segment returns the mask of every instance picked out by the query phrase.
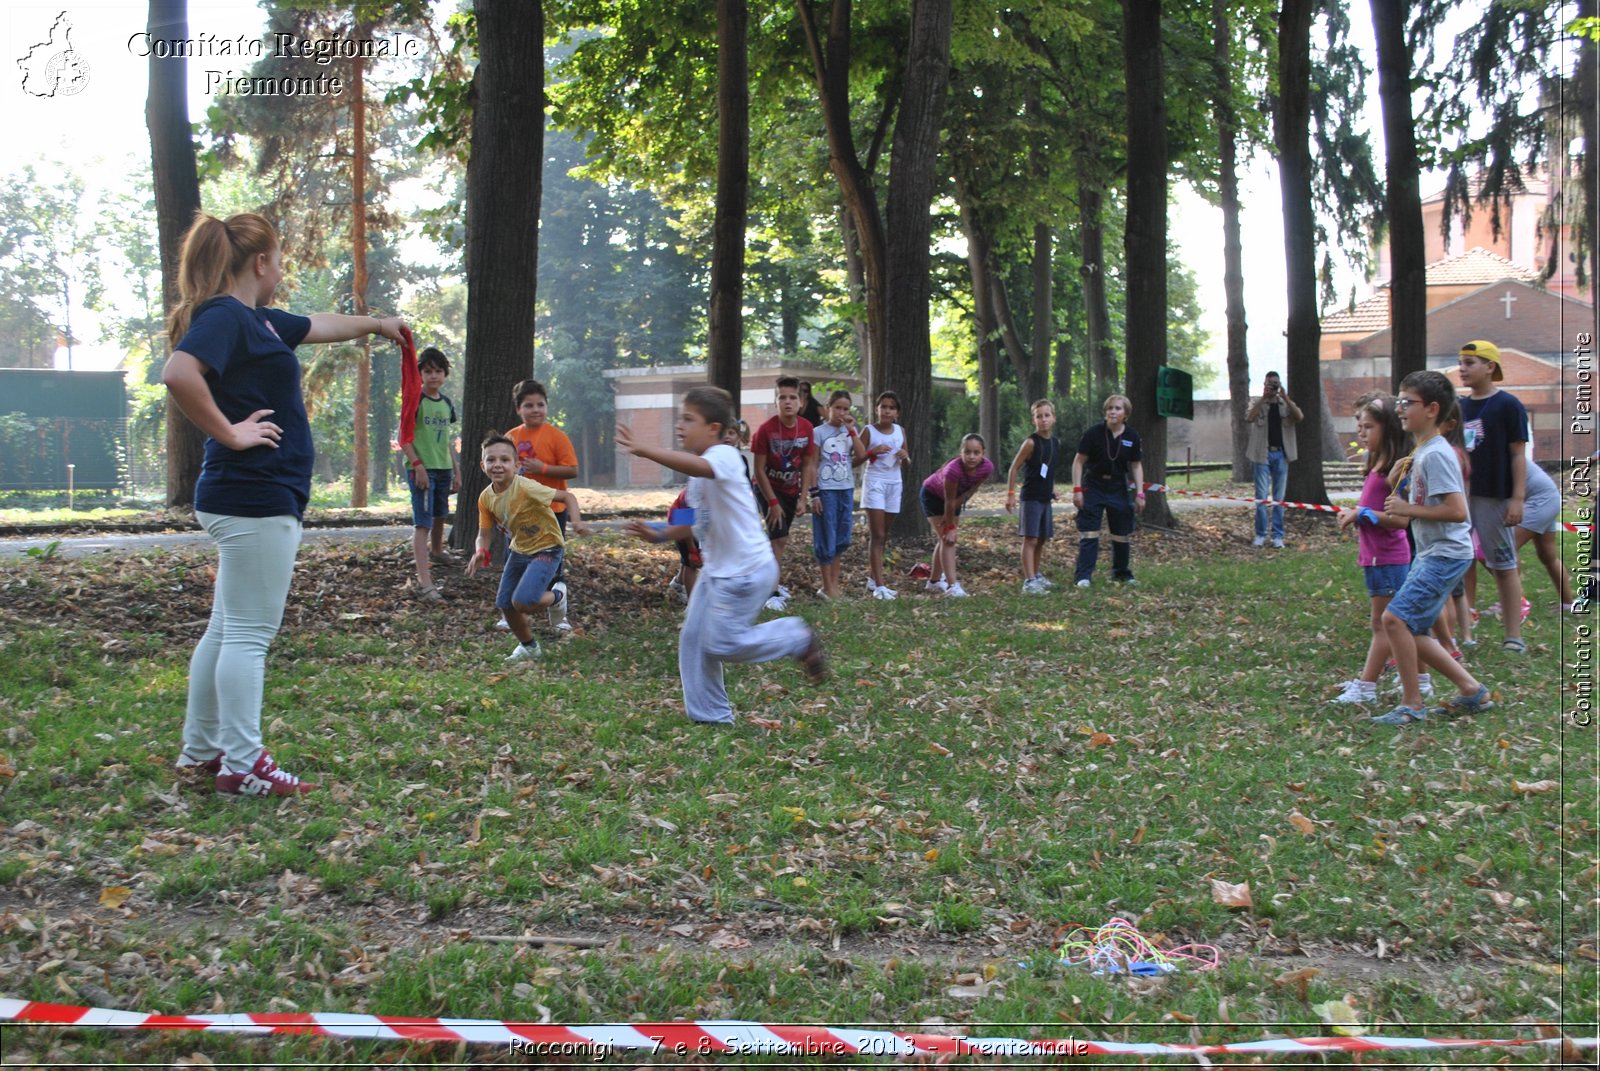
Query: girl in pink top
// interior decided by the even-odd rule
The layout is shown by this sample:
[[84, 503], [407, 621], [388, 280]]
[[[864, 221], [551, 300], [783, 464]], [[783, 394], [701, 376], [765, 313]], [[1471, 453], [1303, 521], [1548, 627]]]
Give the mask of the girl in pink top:
[[1406, 454], [1404, 434], [1394, 399], [1384, 394], [1362, 400], [1357, 409], [1357, 439], [1367, 455], [1366, 475], [1357, 507], [1340, 510], [1337, 520], [1342, 530], [1355, 526], [1358, 539], [1358, 564], [1362, 567], [1371, 604], [1371, 641], [1360, 677], [1346, 682], [1333, 702], [1355, 704], [1376, 703], [1376, 683], [1391, 653], [1382, 625], [1383, 612], [1408, 575], [1411, 552], [1406, 533], [1407, 519], [1385, 515], [1382, 508], [1392, 489], [1388, 476], [1396, 461]]
[[927, 591], [957, 598], [967, 596], [957, 577], [955, 548], [958, 516], [967, 501], [995, 471], [993, 462], [985, 456], [986, 444], [981, 435], [969, 434], [962, 439], [960, 455], [947, 463], [924, 481], [920, 490], [920, 502], [936, 539]]

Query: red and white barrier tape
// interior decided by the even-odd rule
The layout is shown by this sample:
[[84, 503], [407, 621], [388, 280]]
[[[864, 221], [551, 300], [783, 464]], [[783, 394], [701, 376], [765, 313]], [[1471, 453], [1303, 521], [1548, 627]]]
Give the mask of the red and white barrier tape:
[[[1337, 514], [1342, 507], [1322, 504], [1306, 503], [1225, 495], [1176, 489], [1167, 485], [1147, 483], [1143, 485], [1145, 490], [1183, 496], [1241, 503], [1245, 504], [1274, 505], [1282, 507]], [[1592, 525], [1558, 522], [1558, 526], [1565, 531], [1576, 533], [1585, 533], [1591, 529]]]
[[1385, 1037], [1381, 1036], [1280, 1038], [1233, 1044], [1198, 1045], [1093, 1041], [1072, 1038], [1047, 1040], [953, 1036], [738, 1021], [710, 1021], [621, 1024], [554, 1025], [495, 1020], [393, 1017], [343, 1013], [159, 1015], [0, 998], [0, 1021], [56, 1026], [185, 1030], [254, 1035], [313, 1035], [351, 1039], [513, 1045], [523, 1051], [578, 1055], [600, 1049], [641, 1050], [667, 1055], [775, 1055], [899, 1057], [921, 1055], [1081, 1056], [1086, 1055], [1215, 1055], [1551, 1046], [1565, 1042], [1584, 1049], [1596, 1048], [1600, 1038], [1483, 1039]]

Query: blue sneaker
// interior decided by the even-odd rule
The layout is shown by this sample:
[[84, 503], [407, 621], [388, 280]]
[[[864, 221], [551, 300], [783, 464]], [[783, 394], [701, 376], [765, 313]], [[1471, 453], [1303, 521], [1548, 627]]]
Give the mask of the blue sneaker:
[[1425, 710], [1418, 708], [1411, 708], [1401, 704], [1385, 714], [1375, 716], [1370, 719], [1373, 723], [1388, 726], [1404, 726], [1425, 720], [1427, 716]]

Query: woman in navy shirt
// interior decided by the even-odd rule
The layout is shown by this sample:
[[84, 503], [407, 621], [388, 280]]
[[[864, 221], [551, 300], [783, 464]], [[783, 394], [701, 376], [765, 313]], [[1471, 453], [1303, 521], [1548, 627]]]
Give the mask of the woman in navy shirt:
[[327, 314], [302, 317], [267, 306], [283, 276], [281, 246], [270, 222], [252, 212], [221, 219], [199, 212], [184, 241], [179, 268], [180, 301], [170, 312], [167, 328], [173, 351], [163, 371], [163, 382], [185, 415], [207, 436], [202, 470], [195, 491], [195, 516], [219, 546], [212, 618], [192, 657], [180, 769], [212, 774], [217, 792], [233, 795], [289, 796], [317, 787], [279, 768], [262, 745], [260, 725], [266, 652], [281, 622], [310, 489], [314, 452], [294, 346], [350, 340], [375, 333], [399, 342], [403, 319]]

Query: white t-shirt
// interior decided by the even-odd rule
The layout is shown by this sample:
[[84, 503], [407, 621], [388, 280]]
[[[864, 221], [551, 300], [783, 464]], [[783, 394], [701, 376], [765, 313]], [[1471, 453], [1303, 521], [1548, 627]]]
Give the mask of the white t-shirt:
[[825, 422], [815, 426], [813, 436], [817, 449], [817, 486], [824, 490], [853, 490], [853, 440], [852, 429], [847, 425], [834, 426]]
[[[1459, 462], [1452, 447], [1443, 437], [1436, 435], [1413, 453], [1409, 472], [1406, 500], [1414, 505], [1434, 506], [1442, 503], [1446, 495], [1453, 493], [1466, 495]], [[1416, 545], [1418, 558], [1473, 559], [1470, 520], [1451, 522], [1412, 518], [1410, 528]]]
[[727, 444], [716, 444], [701, 455], [713, 468], [713, 477], [690, 477], [685, 499], [696, 512], [693, 530], [700, 544], [704, 574], [715, 578], [748, 575], [772, 558], [771, 545], [754, 508], [749, 478], [739, 452]]
[[904, 431], [900, 425], [893, 424], [889, 432], [882, 431], [876, 425], [870, 426], [870, 434], [865, 442], [869, 451], [879, 446], [886, 445], [890, 447], [890, 452], [879, 455], [870, 455], [866, 468], [866, 478], [874, 480], [900, 480], [901, 468], [897, 453], [904, 446], [905, 440]]

